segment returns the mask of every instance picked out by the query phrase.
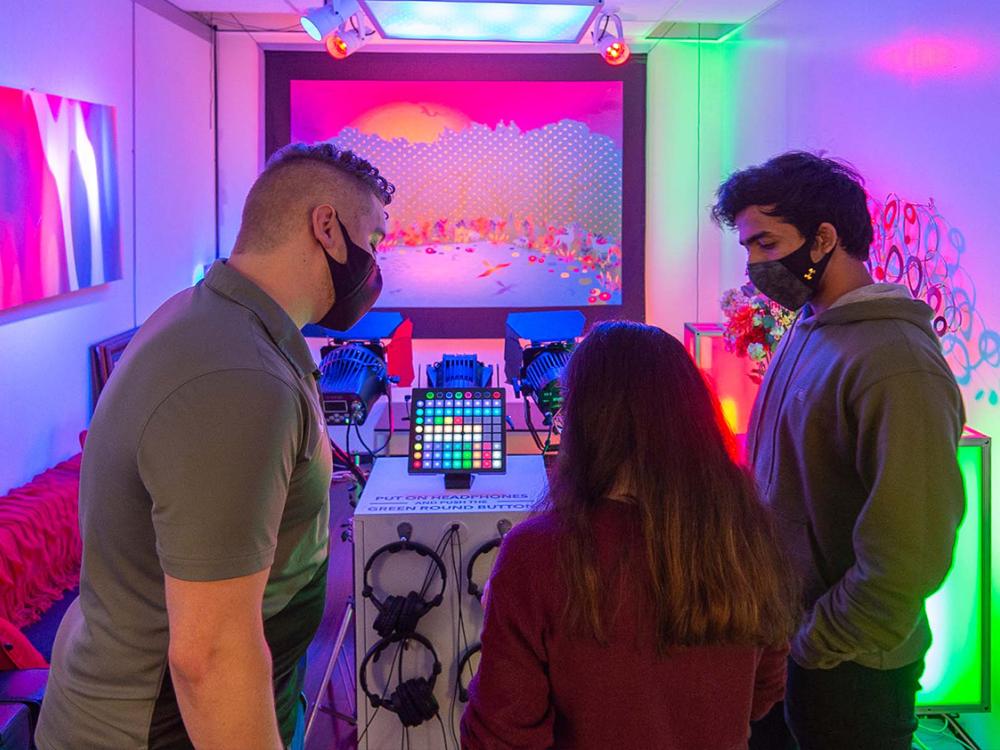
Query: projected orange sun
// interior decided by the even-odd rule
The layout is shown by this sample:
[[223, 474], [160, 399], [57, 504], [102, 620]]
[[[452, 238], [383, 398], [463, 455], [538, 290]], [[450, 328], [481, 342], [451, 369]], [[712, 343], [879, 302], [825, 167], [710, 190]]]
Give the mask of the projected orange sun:
[[437, 140], [446, 128], [459, 133], [469, 126], [472, 121], [463, 113], [447, 107], [432, 103], [397, 102], [384, 105], [368, 111], [356, 118], [350, 125], [366, 134], [376, 135], [385, 140], [400, 138], [413, 143], [431, 143]]

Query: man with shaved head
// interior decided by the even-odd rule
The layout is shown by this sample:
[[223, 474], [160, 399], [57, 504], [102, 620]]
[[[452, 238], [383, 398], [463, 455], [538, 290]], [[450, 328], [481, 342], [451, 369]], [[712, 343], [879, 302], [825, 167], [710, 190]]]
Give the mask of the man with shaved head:
[[316, 384], [317, 369], [300, 330], [307, 322], [347, 330], [373, 305], [382, 287], [374, 250], [385, 233], [386, 211], [394, 189], [367, 160], [327, 144], [293, 144], [276, 153], [251, 188], [231, 259], [216, 261], [200, 284], [171, 298], [150, 317], [130, 343], [101, 396], [86, 439], [80, 485], [80, 519], [84, 551], [79, 595], [60, 625], [35, 743], [43, 750], [219, 748], [277, 750], [291, 745], [299, 716], [303, 658], [323, 614], [326, 579], [331, 455]]

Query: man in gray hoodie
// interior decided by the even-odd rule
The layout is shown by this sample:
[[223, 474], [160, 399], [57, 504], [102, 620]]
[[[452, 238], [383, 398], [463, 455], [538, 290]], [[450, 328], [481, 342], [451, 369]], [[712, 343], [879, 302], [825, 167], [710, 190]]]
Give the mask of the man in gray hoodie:
[[770, 364], [755, 405], [748, 434], [748, 454], [764, 501], [771, 510], [802, 585], [805, 617], [792, 643], [785, 706], [787, 723], [802, 750], [909, 750], [915, 727], [915, 696], [931, 636], [923, 602], [941, 585], [951, 565], [956, 533], [966, 505], [956, 446], [965, 420], [961, 395], [931, 325], [932, 309], [899, 284], [874, 284], [865, 264], [872, 239], [871, 221], [859, 175], [842, 163], [795, 151], [734, 174], [719, 188], [713, 215], [718, 222], [739, 231], [739, 241], [748, 251], [748, 276], [763, 294], [800, 314]]

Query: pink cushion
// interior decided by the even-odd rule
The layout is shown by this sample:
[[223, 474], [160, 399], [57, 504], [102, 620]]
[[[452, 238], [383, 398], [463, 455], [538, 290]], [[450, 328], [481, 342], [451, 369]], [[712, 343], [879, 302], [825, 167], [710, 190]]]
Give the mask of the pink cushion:
[[35, 622], [56, 601], [78, 584], [81, 549], [78, 520], [79, 477], [81, 457], [77, 455], [34, 478], [31, 482], [0, 497], [0, 618], [9, 621], [17, 629]]
[[44, 658], [20, 631], [17, 627], [5, 619], [0, 618], [0, 670], [40, 668], [48, 667], [48, 664]]

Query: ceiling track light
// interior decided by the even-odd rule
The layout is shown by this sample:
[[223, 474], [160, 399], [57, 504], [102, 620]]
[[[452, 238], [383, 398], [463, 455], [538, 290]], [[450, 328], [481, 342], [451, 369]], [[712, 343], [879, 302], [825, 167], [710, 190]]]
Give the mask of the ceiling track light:
[[316, 41], [322, 41], [342, 27], [346, 25], [349, 19], [360, 11], [358, 0], [328, 0], [322, 6], [310, 9], [300, 18], [300, 23], [307, 34]]
[[357, 51], [367, 40], [369, 33], [365, 15], [359, 12], [351, 17], [326, 38], [325, 44], [328, 52], [335, 60], [342, 60]]
[[602, 11], [595, 20], [592, 32], [593, 44], [605, 61], [610, 65], [616, 66], [624, 64], [630, 57], [630, 49], [625, 39], [621, 18], [617, 11]]

